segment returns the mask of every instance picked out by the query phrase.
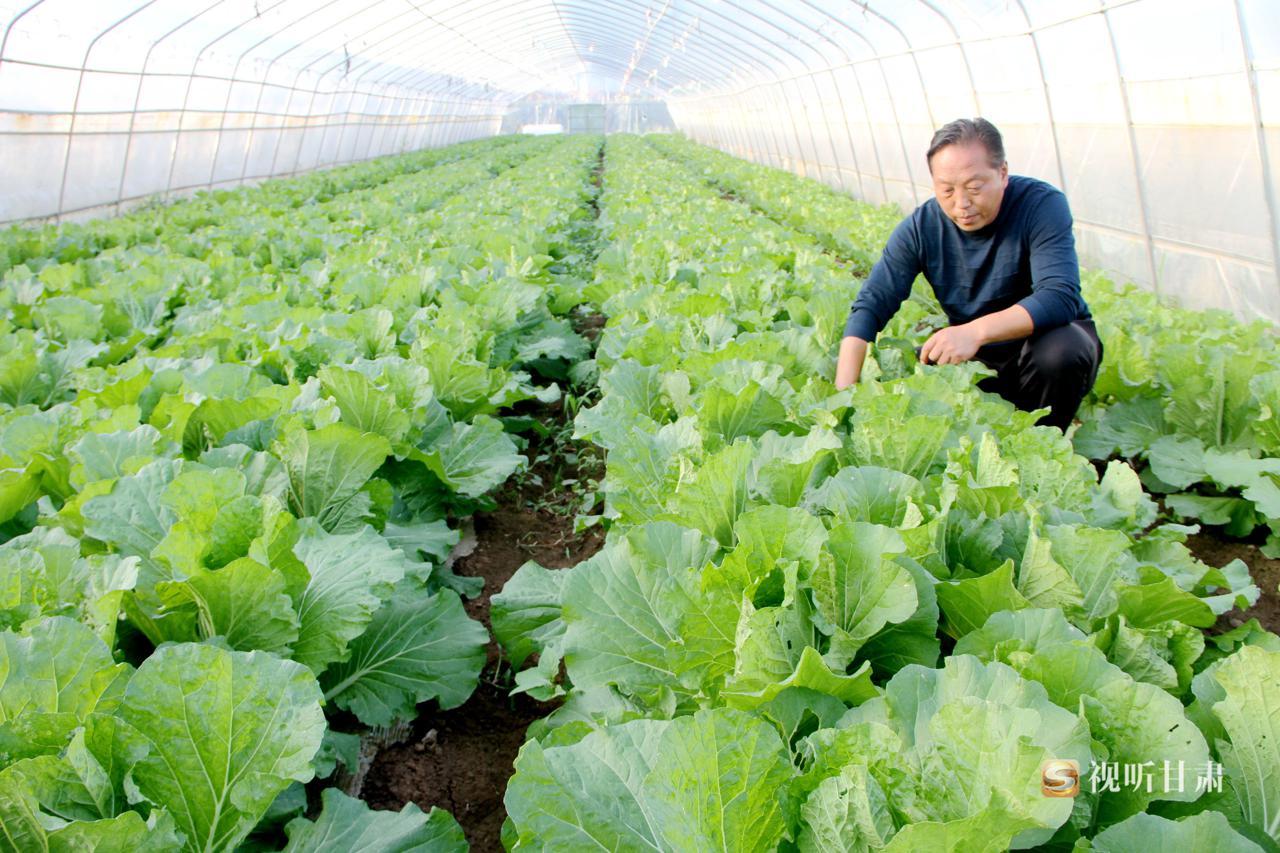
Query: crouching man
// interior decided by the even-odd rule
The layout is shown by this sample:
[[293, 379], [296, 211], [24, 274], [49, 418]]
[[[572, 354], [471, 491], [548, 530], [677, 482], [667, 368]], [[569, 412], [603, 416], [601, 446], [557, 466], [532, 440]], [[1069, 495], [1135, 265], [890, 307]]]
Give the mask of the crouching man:
[[1051, 412], [1039, 422], [1066, 430], [1095, 380], [1104, 349], [1081, 293], [1070, 211], [1064, 193], [1030, 176], [1009, 175], [1001, 134], [989, 121], [979, 118], [954, 120], [937, 131], [926, 154], [935, 194], [895, 228], [883, 253], [853, 304], [840, 348], [835, 385], [844, 389], [858, 380], [867, 348], [909, 295], [917, 274], [924, 273], [951, 324], [931, 335], [919, 351], [923, 363], [954, 364], [976, 358], [998, 373], [979, 382], [980, 389], [997, 393], [1024, 411], [1048, 406]]

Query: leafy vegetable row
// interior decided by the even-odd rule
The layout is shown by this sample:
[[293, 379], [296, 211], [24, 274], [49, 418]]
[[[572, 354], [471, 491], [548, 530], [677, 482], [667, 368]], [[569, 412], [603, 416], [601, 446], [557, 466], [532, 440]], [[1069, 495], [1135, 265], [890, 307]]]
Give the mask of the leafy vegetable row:
[[[1156, 509], [1131, 467], [1113, 461], [1102, 478], [1061, 433], [973, 387], [981, 367], [920, 367], [901, 346], [882, 345], [860, 386], [837, 394], [830, 380], [832, 344], [852, 295], [848, 277], [811, 238], [748, 210], [640, 140], [610, 137], [601, 210], [606, 247], [588, 292], [611, 318], [597, 349], [603, 399], [578, 416], [578, 433], [606, 448], [607, 547], [571, 570], [524, 566], [493, 601], [494, 629], [515, 661], [538, 660], [517, 677], [517, 688], [545, 697], [565, 692], [565, 705], [531, 729], [506, 795], [508, 847], [767, 850], [782, 844], [807, 849], [1121, 849], [1137, 835], [1176, 847], [1194, 844], [1250, 849], [1275, 843], [1277, 721], [1266, 711], [1280, 700], [1280, 639], [1252, 624], [1208, 641], [1202, 632], [1222, 611], [1254, 602], [1259, 592], [1239, 560], [1218, 569], [1196, 560], [1183, 543], [1191, 528], [1156, 524]], [[1039, 766], [1049, 758], [1155, 768], [1183, 766], [1193, 784], [1084, 789], [1075, 800], [1043, 797]], [[1226, 766], [1226, 787], [1207, 794], [1193, 782], [1210, 761]]]
[[1119, 288], [1098, 275], [1088, 282], [1088, 296], [1108, 353], [1084, 413], [1084, 424], [1074, 437], [1078, 450], [1094, 459], [1127, 458], [1141, 466], [1143, 482], [1151, 492], [1164, 495], [1164, 505], [1177, 515], [1209, 525], [1223, 525], [1228, 535], [1244, 538], [1264, 524], [1271, 530], [1262, 551], [1271, 558], [1280, 558], [1280, 353], [1276, 329], [1260, 321], [1245, 326], [1223, 312], [1197, 312], [1171, 307], [1152, 294], [1131, 286]]
[[153, 243], [167, 235], [179, 235], [211, 225], [225, 223], [233, 216], [254, 216], [267, 212], [282, 214], [329, 201], [357, 190], [371, 188], [404, 175], [409, 175], [446, 163], [460, 161], [474, 153], [513, 143], [515, 137], [503, 137], [420, 151], [398, 157], [380, 158], [344, 168], [312, 172], [297, 178], [269, 180], [251, 188], [197, 192], [194, 196], [168, 204], [148, 205], [121, 216], [41, 228], [17, 224], [0, 231], [0, 275], [21, 263], [36, 268], [47, 263], [69, 263], [95, 256], [104, 250]]
[[[0, 547], [0, 833], [18, 848], [234, 849], [249, 836], [298, 815], [307, 804], [301, 783], [356, 764], [357, 737], [328, 728], [324, 712], [342, 708], [368, 727], [412, 718], [422, 700], [453, 708], [470, 696], [485, 658], [486, 631], [465, 614], [459, 597], [478, 588], [438, 567], [459, 536], [449, 522], [489, 502], [488, 493], [526, 462], [495, 415], [518, 400], [558, 395], [545, 378], [564, 374], [587, 346], [550, 308], [579, 300], [571, 253], [590, 199], [599, 139], [476, 145], [450, 166], [404, 175], [312, 208], [287, 237], [308, 250], [264, 255], [247, 222], [233, 219], [191, 234], [165, 233], [154, 245], [112, 249], [75, 263], [13, 268], [4, 279], [6, 370], [14, 369], [0, 416], [6, 540]], [[333, 849], [363, 832], [415, 844], [466, 845], [456, 824], [445, 813], [375, 813], [331, 790], [317, 822], [297, 818], [287, 826], [290, 850]]]
[[[1132, 285], [1119, 288], [1098, 273], [1086, 274], [1082, 287], [1107, 348], [1100, 375], [1081, 415], [1084, 425], [1072, 438], [1077, 451], [1095, 460], [1124, 459], [1136, 467], [1149, 491], [1164, 495], [1164, 507], [1179, 518], [1223, 527], [1229, 536], [1244, 538], [1264, 524], [1271, 530], [1263, 550], [1269, 557], [1280, 557], [1280, 356], [1276, 329], [1264, 323], [1242, 324], [1224, 312], [1187, 311]], [[714, 186], [729, 190], [773, 218], [814, 237], [828, 249], [868, 270], [899, 216], [895, 208], [871, 208], [826, 187], [784, 171], [757, 166], [673, 135], [645, 138], [666, 154], [687, 163]], [[926, 287], [916, 287], [909, 309], [913, 318], [924, 315], [916, 340], [945, 321]], [[891, 334], [880, 343], [896, 344]]]

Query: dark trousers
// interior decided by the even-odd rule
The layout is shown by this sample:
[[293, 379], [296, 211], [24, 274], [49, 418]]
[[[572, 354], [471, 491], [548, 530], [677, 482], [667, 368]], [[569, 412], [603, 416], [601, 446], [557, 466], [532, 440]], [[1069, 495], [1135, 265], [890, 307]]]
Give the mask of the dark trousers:
[[1022, 341], [985, 346], [978, 351], [976, 358], [997, 371], [997, 376], [985, 378], [978, 383], [979, 389], [998, 394], [1021, 410], [1028, 411], [1047, 406], [1052, 410], [1037, 423], [1067, 429], [1084, 397], [1093, 386], [1103, 355], [1103, 348], [1092, 319], [1083, 319], [1040, 333], [1034, 334]]

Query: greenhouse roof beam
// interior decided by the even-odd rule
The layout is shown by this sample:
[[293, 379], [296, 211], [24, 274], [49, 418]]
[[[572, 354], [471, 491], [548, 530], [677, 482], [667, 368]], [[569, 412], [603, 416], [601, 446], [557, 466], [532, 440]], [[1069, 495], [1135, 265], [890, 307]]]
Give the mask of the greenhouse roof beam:
[[[724, 55], [725, 48], [738, 58], [764, 70], [765, 74], [772, 74], [775, 69], [769, 62], [782, 62], [787, 57], [802, 65], [806, 62], [798, 53], [792, 50], [780, 40], [775, 43], [760, 41], [755, 31], [736, 18], [701, 0], [684, 0], [682, 5], [698, 12], [689, 14], [683, 31], [687, 33], [696, 23], [701, 37], [703, 22], [707, 24], [707, 29], [722, 35], [716, 42], [725, 47], [710, 54], [717, 64], [711, 65], [713, 77], [726, 77], [723, 66], [733, 67]], [[782, 36], [788, 35], [772, 21], [747, 8], [741, 8], [737, 11], [777, 31]], [[762, 63], [754, 58], [765, 44], [773, 50], [765, 53], [771, 61]], [[645, 4], [638, 2], [626, 2], [627, 7], [645, 8]], [[594, 9], [597, 4], [593, 3], [587, 8]], [[745, 37], [738, 35], [739, 31], [745, 33]], [[685, 51], [696, 54], [703, 51], [696, 51]]]
[[556, 0], [551, 0], [551, 4], [561, 27], [572, 48], [575, 55], [579, 63], [584, 67], [587, 65], [586, 61], [574, 40], [570, 31], [559, 2]]
[[[951, 17], [930, 0], [918, 0], [924, 7], [929, 9], [940, 18], [951, 33], [960, 50], [964, 63], [965, 69], [977, 116], [982, 114], [981, 101], [970, 61], [967, 43], [961, 36]], [[1022, 0], [1016, 0], [1020, 6]]]
[[[750, 61], [754, 52], [759, 50], [761, 44], [758, 40], [742, 38], [732, 34], [731, 28], [738, 28], [750, 35], [752, 31], [744, 24], [730, 17], [719, 10], [696, 1], [683, 4], [699, 10], [707, 16], [724, 21], [725, 26], [708, 25], [725, 36], [724, 45], [743, 45], [741, 49], [735, 51], [740, 61]], [[774, 51], [780, 50], [802, 67], [806, 62], [799, 54], [785, 46], [774, 45]], [[781, 30], [774, 21], [762, 17], [752, 10], [741, 10], [747, 15], [785, 34], [786, 30]], [[494, 4], [481, 4], [472, 8], [473, 18], [482, 18], [484, 14]], [[720, 65], [712, 66], [715, 76], [725, 76]], [[625, 3], [626, 9], [643, 7], [637, 3]], [[706, 17], [693, 18], [701, 23], [710, 20]], [[775, 60], [781, 58], [776, 52], [768, 55]], [[770, 65], [767, 73], [776, 74], [776, 69]], [[592, 4], [592, 10], [598, 9], [600, 4]], [[759, 61], [753, 61], [752, 65], [759, 65]], [[522, 32], [528, 27], [521, 27]]]
[[[874, 45], [860, 30], [835, 17], [835, 20], [852, 35], [864, 43], [873, 54], [865, 60], [853, 60], [845, 49], [831, 37], [795, 18], [790, 16], [793, 21], [808, 29], [819, 38], [824, 39], [838, 48], [845, 59], [845, 65], [835, 67], [852, 67], [862, 62], [875, 62], [885, 88], [889, 89], [888, 77], [883, 66], [883, 58], [879, 56]], [[811, 69], [789, 77], [757, 82], [736, 91], [732, 95], [739, 97], [753, 90], [806, 78], [816, 74], [819, 70]], [[908, 158], [907, 148], [896, 107], [891, 98], [890, 106], [903, 158]], [[898, 35], [903, 36], [907, 54], [915, 50], [899, 30]], [[918, 194], [913, 181], [911, 187], [912, 196], [918, 203]], [[928, 99], [921, 78], [922, 98]], [[811, 8], [818, 9], [810, 1], [802, 0]], [[877, 14], [865, 6], [864, 10], [871, 14]], [[863, 98], [864, 108], [867, 101]]]
[[[181, 111], [184, 115], [188, 112], [190, 105], [190, 97], [193, 81], [196, 77], [196, 72], [205, 53], [216, 44], [244, 27], [249, 22], [245, 20], [234, 26], [226, 29], [216, 37], [206, 43], [196, 52], [192, 62], [185, 89]], [[166, 184], [166, 193], [172, 191], [173, 175], [178, 160], [176, 153], [177, 143], [175, 143], [175, 155], [171, 156]], [[288, 0], [278, 0], [274, 4], [268, 7], [268, 11], [283, 6]], [[181, 133], [177, 140], [181, 141]]]
[[[487, 83], [490, 87], [506, 92], [502, 86], [495, 87], [492, 81], [477, 82], [467, 81], [463, 75], [455, 73], [448, 74], [432, 69], [416, 68], [394, 61], [406, 52], [424, 49], [439, 37], [440, 22], [424, 13], [416, 23], [382, 38], [370, 45], [373, 50], [367, 51], [347, 69], [345, 76], [360, 68], [365, 68], [355, 79], [362, 81], [377, 67], [392, 66], [386, 74], [400, 74], [407, 70], [414, 70], [423, 74], [465, 81], [462, 91], [472, 88], [478, 89]], [[344, 61], [338, 61], [321, 72], [322, 79], [345, 65]], [[488, 3], [471, 9], [489, 12], [495, 4]], [[381, 77], [375, 77], [370, 81], [371, 85], [383, 85]], [[525, 75], [541, 78], [541, 73], [522, 71]], [[441, 61], [442, 53], [433, 53], [434, 58]], [[486, 102], [493, 102], [495, 98], [487, 98]]]
[[[275, 30], [270, 32], [242, 51], [237, 58], [232, 71], [233, 80], [239, 77], [240, 67], [246, 57], [254, 50], [295, 26], [307, 20], [310, 15], [328, 8], [344, 0], [328, 0], [317, 8], [303, 10], [302, 14]], [[219, 130], [214, 147], [213, 155], [210, 159], [208, 186], [213, 186], [218, 160], [226, 133], [226, 127], [234, 88], [234, 84], [228, 86], [219, 123]], [[261, 93], [265, 85], [265, 80], [259, 83], [259, 107]]]
[[42, 4], [46, 0], [37, 0], [23, 9], [11, 19], [9, 23], [6, 27], [2, 38], [0, 38], [0, 69], [3, 65], [4, 57], [10, 35], [14, 27], [29, 13]]
[[[732, 52], [743, 63], [758, 69], [763, 73], [768, 73], [769, 67], [760, 63], [758, 59], [750, 54], [740, 50], [734, 45], [724, 43], [726, 52]], [[670, 63], [683, 70], [687, 79], [699, 79], [699, 75], [707, 70], [705, 66], [694, 64], [690, 61], [669, 57]], [[620, 61], [605, 55], [593, 57], [592, 61], [598, 64], [624, 68]], [[626, 43], [623, 39], [614, 37], [607, 33], [604, 37], [596, 36], [596, 40], [621, 47]], [[665, 94], [661, 91], [647, 91], [646, 94], [659, 99]], [[402, 85], [409, 85], [409, 79], [398, 81], [393, 79], [387, 82], [398, 82]], [[599, 5], [607, 5], [609, 0], [599, 0]], [[550, 29], [557, 26], [551, 23], [546, 29]]]
[[[348, 23], [353, 19], [368, 14], [371, 7], [362, 7], [324, 28], [311, 37], [314, 39]], [[307, 40], [296, 42], [273, 57], [268, 63], [263, 76], [264, 81], [269, 78], [273, 67], [291, 53], [305, 45]], [[257, 121], [250, 129], [241, 168], [241, 183], [246, 179], [250, 154]], [[290, 89], [295, 91], [302, 76], [309, 69], [311, 62], [297, 67]], [[284, 134], [280, 131], [276, 135], [276, 143], [273, 150], [271, 172], [274, 174], [277, 164], [280, 145]], [[396, 15], [393, 15], [363, 33], [356, 36], [358, 38], [405, 15], [413, 14], [409, 11], [403, 11]], [[266, 87], [265, 82], [259, 89], [255, 111], [255, 115], [261, 115], [262, 100]], [[308, 107], [314, 105], [314, 91], [312, 91]], [[327, 54], [321, 53], [314, 62]], [[382, 2], [377, 2], [373, 6], [382, 6]]]
[[1045, 66], [1037, 32], [1032, 26], [1032, 22], [1025, 6], [1025, 0], [1014, 0], [1027, 26], [1027, 34], [1031, 41], [1041, 80], [1041, 84], [1054, 152], [1055, 163], [1059, 179], [1059, 188], [1065, 192], [1067, 188], [1065, 168], [1061, 151], [1061, 143]]
[[136, 6], [129, 12], [95, 35], [86, 48], [79, 68], [72, 110], [71, 121], [67, 133], [68, 138], [63, 160], [63, 166], [58, 195], [58, 211], [62, 210], [64, 206], [71, 154], [73, 147], [71, 143], [75, 136], [76, 121], [79, 114], [79, 105], [82, 94], [86, 68], [95, 46], [105, 37], [119, 26], [154, 4], [158, 0], [148, 0], [143, 4]]
[[210, 5], [177, 24], [158, 38], [152, 40], [144, 57], [135, 88], [132, 111], [130, 117], [124, 157], [123, 156], [117, 193], [116, 213], [119, 214], [121, 202], [124, 198], [124, 188], [128, 172], [128, 167], [134, 143], [136, 127], [136, 119], [139, 109], [143, 84], [153, 55], [156, 48], [174, 34], [226, 1], [227, 0], [215, 0]]
[[[416, 10], [412, 8], [392, 15], [364, 31], [355, 35], [355, 40], [360, 40], [379, 29], [407, 15], [412, 15], [417, 19]], [[313, 59], [297, 68], [292, 85], [293, 91], [297, 91], [298, 83], [304, 74], [309, 73], [314, 65], [331, 57], [331, 52], [320, 51]], [[277, 173], [283, 133], [277, 133], [272, 155], [271, 174]], [[307, 113], [309, 114], [314, 105], [318, 87], [312, 87], [308, 93]], [[362, 9], [332, 25], [321, 33], [346, 23], [351, 18], [365, 14], [366, 10]], [[291, 172], [297, 172], [303, 150], [300, 145], [296, 152]], [[418, 92], [414, 102], [431, 103], [440, 103]], [[242, 181], [247, 170], [247, 156], [242, 169]], [[455, 99], [454, 103], [461, 104], [474, 102]], [[284, 58], [287, 52], [276, 57], [273, 62]], [[325, 131], [321, 133], [321, 145], [323, 145]], [[328, 72], [327, 70], [318, 77], [322, 79]], [[357, 89], [353, 86], [351, 93], [355, 93]]]
[[1138, 161], [1139, 156], [1136, 131], [1133, 118], [1128, 89], [1123, 73], [1118, 47], [1111, 18], [1105, 0], [1098, 0], [1104, 23], [1114, 65], [1121, 101], [1125, 126], [1128, 135], [1133, 173], [1139, 203], [1138, 208], [1145, 247], [1150, 268], [1152, 286], [1159, 294], [1159, 284], [1153, 239], [1151, 233], [1149, 204]]
[[1242, 0], [1235, 0], [1234, 5], [1250, 93], [1250, 103], [1255, 131], [1256, 142], [1262, 173], [1263, 193], [1270, 219], [1274, 268], [1278, 287], [1280, 287], [1280, 242], [1280, 221], [1271, 164], [1262, 113], [1254, 48], [1247, 31]]
[[450, 25], [442, 22], [438, 19], [422, 10], [418, 0], [405, 0], [412, 6], [418, 9], [424, 18], [435, 23], [442, 28], [448, 30], [467, 42], [475, 49], [522, 72], [536, 78], [540, 73], [537, 69], [523, 68], [517, 63], [502, 58], [494, 54], [477, 44], [473, 40]]
[[[417, 49], [437, 37], [434, 22], [419, 15], [416, 22], [401, 30], [394, 32], [370, 45], [375, 50], [365, 51], [353, 64], [349, 59], [336, 61], [319, 73], [322, 80], [338, 69], [346, 67], [343, 75], [344, 79], [357, 69], [365, 67], [364, 71], [353, 79], [360, 81], [368, 74], [371, 68], [391, 64], [391, 60], [378, 60], [378, 56], [396, 56], [395, 51], [410, 47]], [[459, 78], [430, 69], [421, 69], [424, 74]], [[467, 81], [464, 88], [479, 88], [485, 84]], [[394, 65], [397, 72], [405, 67], [401, 65]], [[386, 50], [377, 50], [390, 43]], [[325, 54], [322, 58], [329, 58], [333, 54]]]
[[[773, 70], [771, 66], [762, 65], [754, 55], [745, 49], [738, 49], [733, 42], [716, 40], [724, 46], [724, 50], [731, 51], [735, 54], [740, 62], [747, 63], [759, 68], [767, 74]], [[696, 2], [691, 4], [712, 14], [719, 15], [716, 11]], [[483, 4], [475, 9], [478, 16], [482, 15], [491, 4]], [[784, 48], [791, 58], [799, 62], [803, 61], [798, 55]], [[636, 5], [633, 3], [622, 3], [626, 12]], [[714, 73], [722, 75], [719, 66], [709, 66]], [[725, 28], [716, 28], [720, 31], [727, 33]], [[618, 8], [618, 4], [610, 4], [614, 9]], [[699, 67], [699, 75], [706, 72]], [[593, 8], [599, 8], [600, 4], [593, 4]], [[432, 38], [432, 34], [428, 33], [426, 39]], [[521, 30], [527, 32], [527, 26]], [[735, 41], [741, 43], [741, 39]]]
[[[907, 46], [900, 50], [882, 53], [874, 53], [866, 57], [851, 60], [843, 65], [829, 66], [832, 70], [879, 62], [884, 60], [910, 56], [915, 53], [936, 49], [939, 45], [931, 45], [927, 47]], [[774, 82], [787, 82], [809, 76], [815, 73], [815, 69], [808, 68], [794, 74], [771, 81], [753, 81], [741, 88], [713, 94], [737, 95]], [[1040, 26], [1033, 29], [1040, 31], [1076, 22], [1102, 13], [1102, 9], [1094, 9], [1077, 13]], [[974, 45], [1001, 40], [1018, 35], [1030, 35], [1030, 29], [1012, 33], [1002, 33], [965, 39], [966, 44]], [[1112, 10], [1148, 0], [1115, 0], [1107, 8]], [[865, 36], [859, 34], [860, 38], [870, 46], [875, 47]], [[825, 68], [817, 70], [829, 70]]]
[[[410, 69], [399, 69], [396, 76], [390, 77], [385, 80], [384, 85], [396, 85], [411, 86], [416, 79], [424, 73], [420, 70]], [[621, 70], [625, 69], [625, 63], [609, 56], [601, 56], [592, 58], [592, 64]], [[547, 33], [554, 34], [559, 33], [559, 25], [554, 23], [544, 25], [541, 29], [526, 28], [524, 32], [542, 34]], [[696, 67], [682, 63], [672, 62], [686, 76], [697, 71]], [[661, 98], [661, 93], [655, 90], [646, 89], [645, 94], [657, 98]], [[623, 44], [614, 39], [605, 39], [608, 44], [620, 46]]]

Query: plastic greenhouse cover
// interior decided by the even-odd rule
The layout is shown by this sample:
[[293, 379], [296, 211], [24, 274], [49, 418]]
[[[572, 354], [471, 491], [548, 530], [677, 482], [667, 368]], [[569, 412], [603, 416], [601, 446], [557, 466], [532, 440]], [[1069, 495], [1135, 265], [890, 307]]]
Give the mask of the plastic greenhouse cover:
[[956, 116], [986, 114], [1004, 130], [1013, 169], [1063, 186], [1073, 205], [1082, 255], [1092, 264], [1193, 301], [1280, 319], [1280, 285], [1276, 273], [1280, 186], [1270, 162], [1280, 143], [1280, 23], [1272, 0], [386, 0], [5, 0], [0, 3], [0, 131], [7, 156], [0, 161], [0, 221], [88, 210], [153, 193], [226, 185], [496, 132], [509, 105], [528, 97], [565, 101], [665, 101], [680, 128], [702, 142], [818, 178], [866, 198], [911, 207], [930, 193], [922, 152], [933, 129]]

